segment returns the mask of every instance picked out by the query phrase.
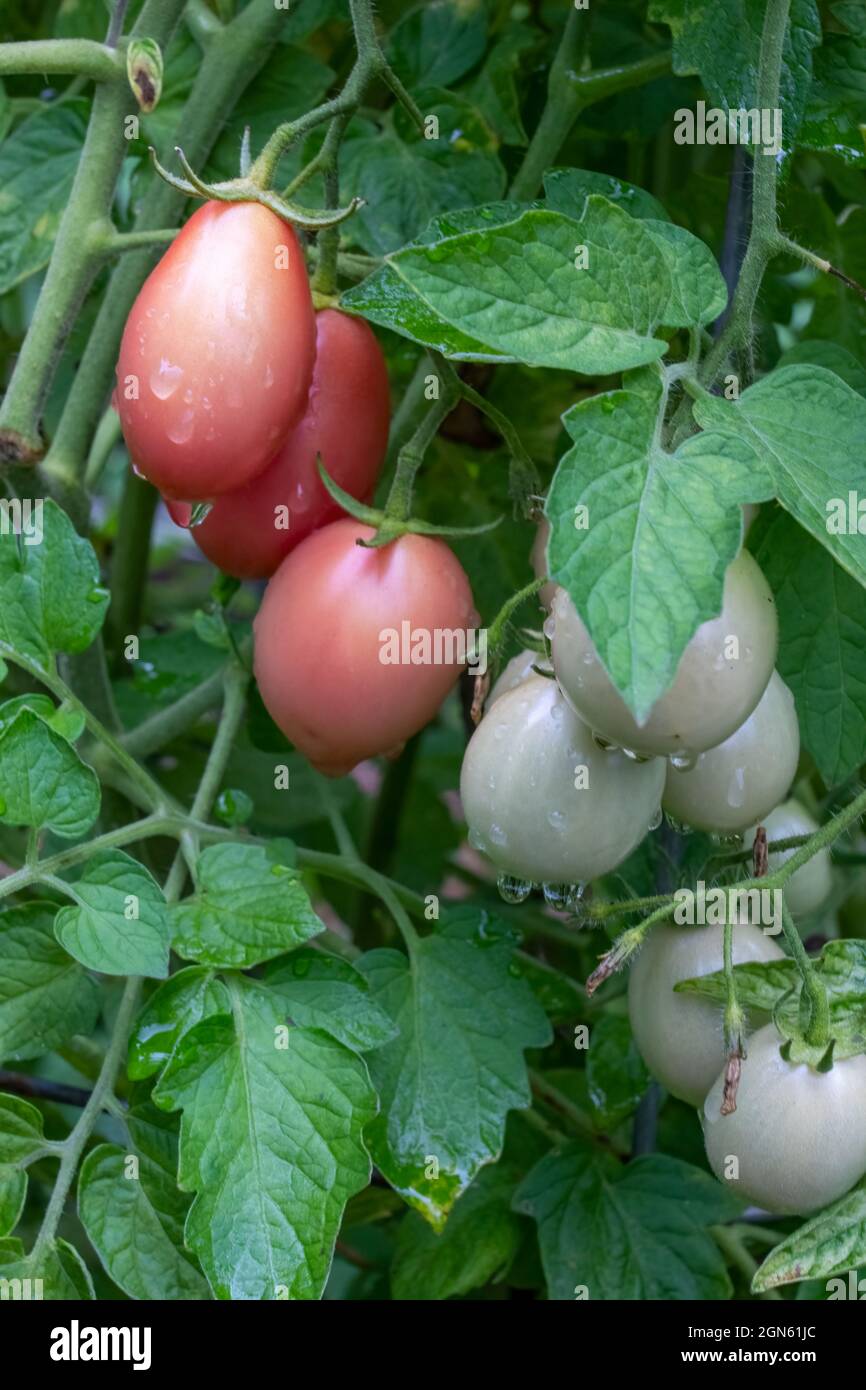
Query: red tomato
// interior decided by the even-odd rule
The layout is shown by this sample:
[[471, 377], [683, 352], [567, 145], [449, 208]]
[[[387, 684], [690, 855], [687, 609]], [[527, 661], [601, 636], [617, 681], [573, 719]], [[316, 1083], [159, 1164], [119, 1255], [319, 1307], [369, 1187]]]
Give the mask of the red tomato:
[[[324, 488], [317, 471], [317, 453], [331, 477], [353, 496], [365, 502], [371, 498], [386, 451], [389, 426], [389, 389], [385, 362], [376, 337], [365, 321], [328, 308], [316, 316], [317, 348], [307, 409], [270, 466], [250, 483], [218, 499], [204, 521], [191, 532], [201, 551], [223, 571], [241, 579], [269, 578], [286, 556], [313, 530], [345, 514]], [[179, 525], [188, 525], [189, 506], [168, 502], [169, 513]]]
[[194, 214], [143, 285], [127, 321], [117, 366], [117, 405], [133, 464], [168, 498], [203, 501], [237, 488], [262, 471], [273, 458], [307, 402], [315, 348], [315, 321], [302, 253], [291, 227], [259, 203], [207, 203]]
[[404, 631], [415, 636], [417, 656], [436, 655], [435, 640], [443, 640], [439, 656], [450, 656], [443, 634], [474, 631], [479, 623], [467, 577], [452, 551], [440, 540], [408, 533], [383, 548], [369, 549], [355, 544], [374, 535], [372, 529], [348, 517], [313, 533], [290, 554], [268, 584], [255, 624], [255, 671], [263, 701], [277, 725], [314, 766], [327, 775], [342, 776], [365, 758], [393, 751], [434, 716], [464, 664], [459, 660], [390, 663], [382, 659]]

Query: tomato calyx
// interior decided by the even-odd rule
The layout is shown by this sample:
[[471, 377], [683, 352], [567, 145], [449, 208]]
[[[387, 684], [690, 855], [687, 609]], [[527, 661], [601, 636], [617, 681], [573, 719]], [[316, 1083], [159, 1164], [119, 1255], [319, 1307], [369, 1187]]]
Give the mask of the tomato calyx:
[[287, 222], [306, 231], [320, 231], [340, 225], [364, 204], [364, 199], [355, 196], [345, 208], [322, 211], [299, 207], [284, 200], [271, 189], [263, 186], [253, 178], [251, 173], [232, 180], [208, 184], [196, 174], [187, 160], [181, 147], [174, 148], [186, 178], [181, 178], [167, 170], [158, 159], [155, 149], [151, 146], [149, 152], [152, 164], [159, 176], [173, 188], [186, 196], [221, 202], [258, 202]]
[[503, 520], [502, 515], [491, 522], [472, 527], [456, 527], [435, 525], [419, 518], [403, 517], [358, 501], [336, 483], [325, 470], [322, 460], [318, 455], [317, 468], [323, 484], [331, 496], [343, 510], [356, 519], [375, 529], [376, 534], [368, 539], [358, 539], [357, 544], [366, 548], [378, 548], [389, 544], [403, 535], [412, 534], [446, 538], [457, 538], [475, 536], [494, 530]]

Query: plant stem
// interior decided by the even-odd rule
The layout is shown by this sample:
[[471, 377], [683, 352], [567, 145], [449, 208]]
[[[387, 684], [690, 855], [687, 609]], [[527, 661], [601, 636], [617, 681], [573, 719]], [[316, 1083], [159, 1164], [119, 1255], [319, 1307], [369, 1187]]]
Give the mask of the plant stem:
[[415, 477], [428, 449], [440, 426], [451, 412], [457, 399], [457, 392], [451, 383], [446, 381], [443, 385], [439, 399], [430, 403], [429, 408], [409, 440], [401, 447], [397, 457], [396, 468], [385, 507], [386, 519], [399, 523], [409, 520]]
[[93, 1129], [108, 1098], [112, 1093], [117, 1074], [124, 1058], [128, 1035], [138, 1004], [142, 982], [140, 978], [132, 976], [127, 980], [116, 1017], [112, 1036], [100, 1074], [78, 1121], [63, 1145], [63, 1151], [57, 1178], [32, 1253], [33, 1260], [37, 1261], [53, 1240], [80, 1160]]
[[[775, 158], [760, 151], [754, 158], [752, 188], [752, 216], [750, 236], [726, 326], [700, 368], [700, 379], [704, 385], [712, 385], [732, 352], [745, 346], [751, 338], [754, 311], [761, 283], [769, 261], [781, 249], [777, 218], [777, 170]], [[791, 0], [767, 0], [761, 43], [756, 106], [761, 110], [776, 110], [779, 105], [780, 77], [785, 37]]]
[[541, 1073], [535, 1069], [527, 1068], [528, 1075], [532, 1089], [536, 1094], [564, 1116], [580, 1134], [596, 1141], [600, 1138], [589, 1117]]
[[92, 1093], [86, 1089], [48, 1080], [37, 1076], [0, 1069], [0, 1092], [23, 1097], [50, 1101], [58, 1104], [85, 1107]]
[[783, 929], [786, 940], [803, 979], [803, 992], [809, 1003], [809, 1017], [804, 1033], [805, 1041], [811, 1046], [821, 1048], [826, 1047], [829, 1041], [829, 1004], [826, 987], [817, 973], [794, 923], [787, 905], [783, 901]]
[[585, 14], [572, 9], [569, 14], [557, 52], [549, 72], [547, 101], [541, 119], [510, 189], [509, 196], [517, 200], [531, 200], [538, 192], [544, 173], [555, 161], [576, 120], [585, 108], [614, 94], [642, 84], [665, 74], [670, 68], [671, 56], [668, 49], [633, 63], [585, 72], [578, 71], [586, 47]]
[[[758, 1262], [753, 1258], [743, 1242], [743, 1236], [739, 1229], [729, 1226], [716, 1225], [708, 1228], [728, 1262], [745, 1275], [749, 1287], [758, 1269]], [[771, 1301], [781, 1300], [781, 1294], [776, 1290], [772, 1290], [759, 1296]]]
[[[116, 182], [127, 146], [124, 134], [124, 119], [135, 104], [123, 67], [119, 67], [116, 55], [106, 48], [112, 63], [111, 77], [97, 85], [84, 146], [69, 199], [62, 217], [45, 280], [0, 411], [0, 456], [16, 462], [32, 461], [43, 453], [40, 429], [42, 411], [61, 350], [103, 258], [95, 232], [110, 216]], [[147, 0], [135, 29], [164, 44], [172, 33], [183, 6], [183, 0]]]
[[30, 864], [0, 879], [0, 900], [53, 876], [65, 869], [82, 862], [99, 852], [162, 836], [178, 836], [187, 823], [185, 816], [151, 815], [140, 820], [111, 830], [89, 841], [73, 846], [34, 864]]
[[34, 74], [54, 75], [75, 74], [89, 80], [109, 83], [125, 75], [125, 62], [112, 49], [101, 43], [83, 38], [61, 38], [0, 44], [0, 77]]
[[222, 667], [203, 682], [167, 708], [152, 715], [120, 739], [122, 746], [137, 759], [143, 759], [156, 752], [189, 730], [209, 711], [213, 709], [220, 703], [224, 682], [224, 673]]

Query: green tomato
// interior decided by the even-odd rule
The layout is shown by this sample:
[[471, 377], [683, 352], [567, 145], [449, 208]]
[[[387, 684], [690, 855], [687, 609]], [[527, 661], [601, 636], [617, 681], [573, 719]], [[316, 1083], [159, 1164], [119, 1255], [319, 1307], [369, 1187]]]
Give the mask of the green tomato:
[[[658, 926], [654, 928], [629, 972], [628, 1004], [632, 1030], [637, 1045], [651, 1074], [673, 1095], [699, 1108], [725, 1059], [721, 1006], [701, 996], [673, 992], [676, 982], [722, 970], [724, 926], [717, 924], [695, 927]], [[733, 926], [732, 955], [734, 963], [777, 960], [785, 955], [775, 941], [758, 927], [742, 921]]]
[[772, 1023], [752, 1036], [743, 1066], [736, 1100], [736, 1110], [724, 1117], [720, 1112], [724, 1082], [723, 1070], [706, 1097], [702, 1118], [707, 1156], [715, 1174], [743, 1198], [775, 1214], [806, 1214], [823, 1208], [842, 1196], [866, 1172], [866, 1057], [861, 1055], [835, 1062], [829, 1073], [817, 1072], [806, 1064], [786, 1062], [780, 1054], [781, 1038]]
[[508, 661], [494, 684], [487, 698], [485, 709], [489, 710], [494, 703], [506, 692], [515, 688], [537, 673], [533, 668], [537, 667], [541, 670], [550, 671], [552, 679], [552, 668], [544, 655], [531, 649], [524, 649]]
[[[785, 902], [794, 917], [806, 916], [817, 911], [828, 898], [832, 889], [832, 869], [830, 851], [823, 848], [788, 880], [784, 888]], [[768, 842], [805, 834], [811, 834], [818, 830], [819, 824], [797, 800], [790, 798], [760, 820], [766, 831]], [[795, 850], [776, 852], [768, 857], [770, 872], [778, 867], [793, 854]], [[744, 833], [745, 844], [753, 841], [757, 823]]]
[[788, 791], [796, 773], [800, 748], [799, 728], [793, 696], [778, 673], [774, 672], [760, 701], [748, 719], [726, 741], [699, 756], [691, 769], [669, 766], [662, 806], [677, 821], [698, 830], [723, 833], [739, 832], [768, 813]]
[[536, 675], [499, 697], [478, 726], [466, 750], [461, 775], [460, 792], [473, 846], [485, 853], [503, 873], [532, 882], [571, 884], [585, 883], [613, 869], [635, 848], [658, 817], [665, 765], [658, 759], [638, 764], [620, 752], [605, 753], [597, 747], [587, 726], [571, 711], [554, 680]]
[[[621, 747], [648, 754], [688, 756], [718, 745], [736, 730], [755, 709], [772, 674], [778, 643], [778, 625], [774, 600], [766, 580], [751, 555], [743, 550], [727, 569], [721, 616], [701, 624], [684, 651], [671, 688], [655, 703], [645, 724], [640, 727], [614, 686], [567, 591], [559, 589], [554, 600], [553, 662], [556, 676], [570, 704], [595, 732]], [[730, 655], [733, 637], [738, 641], [738, 655]]]

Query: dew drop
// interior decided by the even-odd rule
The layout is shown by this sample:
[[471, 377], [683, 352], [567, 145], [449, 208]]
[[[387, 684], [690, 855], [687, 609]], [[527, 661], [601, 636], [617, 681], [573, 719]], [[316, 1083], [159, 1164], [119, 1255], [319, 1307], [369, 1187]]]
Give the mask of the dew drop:
[[676, 833], [683, 836], [692, 833], [691, 827], [672, 816], [669, 812], [665, 812], [664, 815], [665, 820], [669, 827]]
[[167, 400], [175, 393], [183, 377], [183, 369], [172, 364], [166, 358], [161, 358], [159, 366], [152, 371], [150, 378], [150, 389], [159, 400]]
[[561, 832], [565, 830], [567, 826], [567, 817], [563, 811], [555, 809], [548, 812], [547, 820], [552, 829]]
[[265, 389], [269, 389], [273, 386], [274, 380], [274, 374], [273, 369], [270, 363], [268, 363], [266, 370], [264, 381], [264, 385]]
[[570, 896], [572, 889], [571, 884], [544, 882], [542, 886], [542, 891], [545, 902], [548, 906], [557, 911], [564, 912], [568, 910]]
[[87, 596], [87, 601], [92, 604], [100, 604], [109, 596], [109, 592], [105, 587], [97, 586]]
[[507, 845], [507, 835], [503, 828], [495, 822], [490, 828], [490, 839], [493, 844], [503, 848]]
[[692, 770], [696, 766], [699, 755], [685, 750], [681, 750], [683, 751], [671, 754], [669, 760], [672, 767], [679, 772], [687, 772]]
[[592, 731], [592, 737], [593, 741], [598, 748], [605, 752], [615, 751], [615, 744], [596, 731]]
[[185, 410], [167, 431], [168, 437], [174, 444], [181, 445], [188, 443], [193, 434], [195, 417], [193, 410]]
[[507, 903], [516, 905], [525, 902], [532, 890], [532, 883], [527, 880], [500, 872], [497, 881], [497, 888], [502, 899]]
[[545, 620], [542, 629], [544, 636], [550, 640], [553, 640], [555, 629], [555, 618], [551, 613]]
[[652, 816], [648, 824], [647, 828], [649, 832], [653, 832], [661, 826], [663, 819], [663, 813], [660, 806]]
[[477, 850], [486, 853], [487, 845], [485, 838], [479, 831], [474, 828], [470, 828], [468, 838], [470, 845]]

